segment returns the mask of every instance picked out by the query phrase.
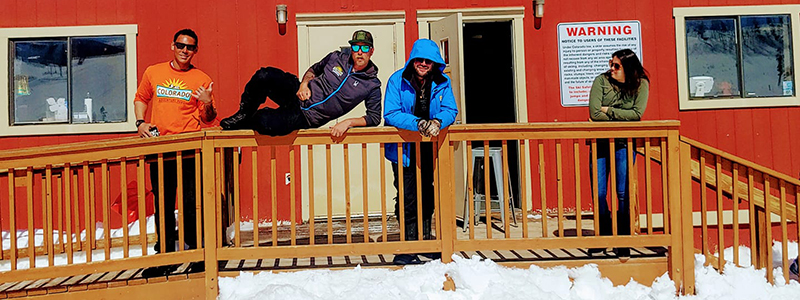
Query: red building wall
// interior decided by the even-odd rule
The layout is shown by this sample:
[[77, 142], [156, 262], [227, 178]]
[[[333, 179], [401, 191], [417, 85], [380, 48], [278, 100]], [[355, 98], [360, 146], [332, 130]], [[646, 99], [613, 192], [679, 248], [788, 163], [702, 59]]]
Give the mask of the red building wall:
[[[0, 27], [24, 27], [129, 24], [138, 24], [138, 77], [148, 65], [172, 59], [169, 47], [173, 33], [184, 27], [193, 28], [199, 35], [199, 51], [193, 62], [213, 78], [220, 117], [230, 116], [237, 108], [239, 96], [245, 83], [258, 67], [270, 65], [292, 71], [297, 71], [297, 34], [294, 15], [298, 13], [365, 12], [371, 11], [402, 10], [406, 12], [405, 40], [407, 54], [417, 34], [416, 9], [471, 8], [508, 6], [524, 6], [526, 13], [524, 21], [527, 93], [530, 122], [585, 121], [588, 116], [586, 107], [564, 108], [559, 104], [557, 23], [616, 20], [636, 20], [641, 21], [644, 63], [651, 75], [651, 96], [644, 120], [677, 119], [681, 121], [681, 134], [793, 176], [800, 172], [800, 139], [791, 139], [800, 133], [800, 107], [756, 108], [679, 111], [678, 104], [674, 30], [672, 14], [673, 7], [708, 6], [797, 4], [797, 0], [571, 0], [547, 1], [540, 29], [535, 29], [531, 0], [445, 0], [439, 1], [417, 0], [392, 1], [352, 0], [280, 0], [191, 1], [119, 0], [3, 0], [4, 11]], [[13, 137], [0, 137], [0, 150], [128, 136], [134, 133], [109, 134]], [[289, 20], [287, 34], [279, 36], [275, 16], [275, 5], [288, 4]], [[282, 159], [279, 163], [281, 170], [288, 170], [288, 162]]]

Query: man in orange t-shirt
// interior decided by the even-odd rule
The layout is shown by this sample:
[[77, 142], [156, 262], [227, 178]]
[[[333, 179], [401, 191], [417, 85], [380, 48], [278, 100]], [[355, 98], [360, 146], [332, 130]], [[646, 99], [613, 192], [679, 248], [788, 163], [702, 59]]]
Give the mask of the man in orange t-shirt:
[[[182, 29], [175, 34], [171, 47], [174, 56], [171, 61], [150, 66], [144, 72], [134, 100], [137, 130], [140, 137], [147, 138], [154, 136], [199, 131], [202, 123], [211, 123], [216, 117], [212, 88], [213, 83], [208, 75], [191, 64], [191, 60], [197, 51], [198, 36], [190, 29]], [[163, 191], [159, 191], [159, 167], [157, 162], [150, 163], [150, 178], [154, 197], [156, 232], [159, 238], [154, 248], [156, 252], [175, 252], [178, 236], [174, 214], [177, 192], [177, 165], [174, 153], [166, 153], [163, 165]], [[177, 245], [182, 248], [196, 249], [199, 242], [196, 237], [195, 183], [196, 179], [195, 164], [194, 150], [184, 151], [182, 167], [183, 211], [183, 222], [185, 245]], [[149, 267], [143, 271], [142, 277], [156, 277], [169, 275], [177, 269], [177, 265]], [[204, 270], [204, 262], [196, 262], [189, 265], [189, 272], [200, 272]], [[146, 122], [144, 116], [150, 107], [150, 123]], [[164, 224], [161, 224], [159, 215], [164, 214]], [[163, 192], [163, 207], [158, 203]], [[160, 233], [163, 225], [165, 234], [162, 238]]]

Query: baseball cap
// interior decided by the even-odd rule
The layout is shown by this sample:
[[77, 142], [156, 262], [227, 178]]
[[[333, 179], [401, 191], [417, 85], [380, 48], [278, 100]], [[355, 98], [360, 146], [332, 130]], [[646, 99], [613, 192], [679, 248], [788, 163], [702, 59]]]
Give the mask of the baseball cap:
[[349, 42], [351, 45], [356, 43], [361, 42], [365, 43], [371, 46], [375, 46], [373, 44], [373, 38], [371, 33], [365, 30], [358, 30], [353, 33], [352, 39]]

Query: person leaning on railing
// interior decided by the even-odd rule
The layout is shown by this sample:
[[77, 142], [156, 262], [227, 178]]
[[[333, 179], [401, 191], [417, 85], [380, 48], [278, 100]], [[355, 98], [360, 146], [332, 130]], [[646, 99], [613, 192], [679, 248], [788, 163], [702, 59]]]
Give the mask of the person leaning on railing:
[[[414, 43], [408, 60], [404, 68], [397, 71], [390, 77], [386, 90], [384, 117], [387, 125], [407, 130], [419, 131], [422, 136], [437, 136], [441, 129], [453, 123], [458, 112], [449, 77], [443, 73], [445, 65], [436, 43], [428, 39], [420, 39]], [[417, 240], [420, 232], [425, 240], [432, 239], [432, 218], [435, 207], [434, 202], [435, 188], [433, 184], [434, 173], [433, 164], [433, 149], [430, 142], [420, 144], [420, 157], [416, 157], [412, 143], [403, 143], [402, 162], [398, 162], [398, 144], [390, 143], [385, 144], [385, 157], [392, 162], [392, 168], [394, 176], [394, 186], [398, 189], [398, 181], [402, 180], [404, 188], [404, 208], [400, 207], [398, 196], [395, 197], [395, 214], [400, 221], [400, 209], [404, 210], [405, 234], [407, 240]], [[402, 265], [420, 263], [419, 257], [415, 254], [398, 254], [393, 259], [394, 264]], [[421, 201], [422, 228], [417, 228], [417, 201]], [[417, 187], [416, 174], [416, 160], [420, 159], [421, 187]], [[432, 259], [441, 258], [438, 253], [422, 254]], [[401, 163], [403, 170], [403, 178], [399, 178], [398, 168]], [[422, 198], [417, 200], [417, 188], [421, 189]]]
[[[198, 49], [198, 39], [196, 33], [190, 29], [182, 29], [175, 34], [171, 47], [174, 56], [171, 61], [150, 66], [145, 70], [134, 99], [137, 130], [140, 137], [145, 138], [160, 135], [168, 135], [201, 130], [201, 123], [211, 123], [216, 117], [217, 113], [214, 104], [212, 81], [207, 74], [193, 66], [191, 62]], [[154, 197], [156, 232], [159, 238], [154, 247], [156, 252], [161, 252], [161, 240], [165, 241], [165, 252], [175, 252], [178, 235], [176, 231], [176, 221], [173, 212], [175, 208], [177, 188], [177, 164], [175, 159], [168, 159], [163, 162], [164, 212], [159, 207], [159, 175], [157, 162], [150, 163], [150, 176]], [[183, 208], [195, 207], [195, 164], [193, 158], [183, 158]], [[197, 249], [196, 230], [196, 209], [185, 209], [182, 227], [185, 229], [185, 242], [189, 249]], [[179, 265], [170, 265], [146, 268], [141, 275], [146, 278], [165, 276], [176, 270]], [[189, 272], [204, 272], [204, 262], [196, 262], [189, 265]], [[150, 122], [145, 122], [145, 113], [149, 107], [151, 113]], [[163, 224], [166, 236], [160, 237], [160, 229]], [[161, 225], [158, 215], [165, 214], [164, 221]]]
[[[640, 121], [647, 105], [649, 90], [649, 82], [648, 73], [642, 66], [641, 62], [634, 52], [629, 49], [623, 49], [613, 53], [609, 70], [596, 77], [591, 88], [589, 102], [590, 121]], [[629, 205], [627, 139], [615, 139], [615, 148], [616, 189], [618, 202], [617, 221], [617, 235], [630, 235], [630, 216]], [[606, 200], [610, 169], [609, 164], [610, 151], [608, 139], [597, 139], [597, 156], [598, 206], [600, 235], [613, 235], [612, 217]], [[630, 248], [615, 248], [614, 251], [618, 257], [630, 257]], [[589, 249], [589, 255], [606, 251], [604, 249]]]

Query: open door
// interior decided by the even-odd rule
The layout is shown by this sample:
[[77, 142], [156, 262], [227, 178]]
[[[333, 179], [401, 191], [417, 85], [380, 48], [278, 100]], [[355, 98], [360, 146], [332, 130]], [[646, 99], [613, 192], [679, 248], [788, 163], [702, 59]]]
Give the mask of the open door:
[[[445, 72], [450, 78], [454, 94], [459, 111], [456, 117], [455, 124], [462, 124], [466, 120], [465, 115], [465, 102], [464, 98], [465, 92], [463, 70], [464, 70], [463, 53], [463, 43], [462, 14], [459, 12], [446, 17], [440, 20], [430, 23], [430, 38], [438, 44], [446, 64]], [[466, 170], [466, 142], [461, 142], [454, 145], [455, 150], [454, 155], [455, 193], [456, 213], [462, 217], [464, 212], [467, 183]]]

